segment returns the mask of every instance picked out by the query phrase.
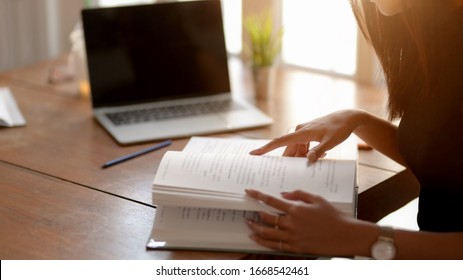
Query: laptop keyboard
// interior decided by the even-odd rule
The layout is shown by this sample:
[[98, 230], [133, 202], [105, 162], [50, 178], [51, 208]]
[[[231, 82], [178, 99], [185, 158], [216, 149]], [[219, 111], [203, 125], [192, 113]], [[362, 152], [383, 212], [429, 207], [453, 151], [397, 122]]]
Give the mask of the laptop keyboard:
[[134, 110], [106, 113], [106, 115], [112, 122], [116, 126], [162, 120], [186, 117], [202, 115], [206, 114], [224, 112], [239, 109], [237, 104], [236, 104], [231, 100], [224, 100], [220, 101], [193, 104], [175, 105], [162, 107], [146, 108]]

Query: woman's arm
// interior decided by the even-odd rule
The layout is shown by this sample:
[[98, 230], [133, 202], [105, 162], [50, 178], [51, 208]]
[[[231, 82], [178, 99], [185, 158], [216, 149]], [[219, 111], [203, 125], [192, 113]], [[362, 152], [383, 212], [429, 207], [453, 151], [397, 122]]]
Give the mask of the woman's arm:
[[418, 231], [413, 231], [395, 230], [395, 242], [397, 249], [397, 254], [396, 258], [401, 259], [463, 259], [463, 232], [445, 233], [424, 232]]
[[397, 127], [391, 123], [385, 120], [364, 111], [358, 111], [353, 117], [356, 124], [358, 124], [353, 132], [369, 145], [400, 164], [405, 165], [405, 163], [399, 151], [397, 139]]
[[[297, 126], [296, 131], [274, 139], [264, 146], [251, 152], [251, 154], [256, 155], [264, 154], [274, 149], [285, 146], [287, 147], [284, 153], [285, 156], [307, 156], [310, 161], [316, 161], [326, 152], [339, 144], [349, 137], [351, 133], [354, 133], [371, 146], [383, 153], [387, 156], [402, 164], [404, 163], [399, 152], [396, 139], [397, 127], [387, 121], [361, 110], [342, 110]], [[319, 145], [312, 147], [307, 146], [312, 141], [318, 141]]]
[[[303, 253], [330, 256], [358, 256], [371, 257], [371, 247], [377, 240], [380, 233], [379, 225], [369, 222], [358, 220], [338, 210], [323, 198], [301, 191], [282, 194], [284, 199], [276, 198], [254, 190], [246, 190], [248, 195], [284, 212], [278, 218], [273, 214], [262, 212], [260, 214], [263, 224], [252, 221], [247, 222], [252, 231], [250, 238], [262, 245], [273, 249], [297, 253]], [[396, 259], [463, 259], [463, 232], [451, 233], [415, 232], [396, 229], [394, 233], [394, 241], [396, 248]]]

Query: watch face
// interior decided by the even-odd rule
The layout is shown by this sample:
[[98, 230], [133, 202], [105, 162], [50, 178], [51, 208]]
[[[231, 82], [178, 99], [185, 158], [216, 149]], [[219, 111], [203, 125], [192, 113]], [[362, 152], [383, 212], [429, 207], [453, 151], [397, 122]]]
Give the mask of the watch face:
[[395, 255], [395, 250], [396, 252], [394, 245], [390, 242], [380, 240], [375, 243], [372, 248], [372, 255], [374, 259], [381, 260], [388, 260], [393, 259]]

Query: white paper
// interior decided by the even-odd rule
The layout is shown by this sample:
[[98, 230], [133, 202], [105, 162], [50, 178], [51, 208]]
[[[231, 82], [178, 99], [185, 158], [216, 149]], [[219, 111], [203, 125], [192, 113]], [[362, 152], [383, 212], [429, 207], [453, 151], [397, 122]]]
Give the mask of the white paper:
[[[240, 154], [244, 155], [255, 149], [259, 148], [268, 143], [271, 140], [261, 139], [252, 139], [230, 138], [197, 137], [191, 137], [187, 145], [184, 147], [183, 152], [202, 153], [227, 154]], [[279, 156], [283, 154], [284, 148], [280, 148], [270, 152], [266, 155], [272, 155]]]
[[251, 232], [245, 221], [246, 218], [259, 222], [259, 215], [255, 212], [217, 209], [176, 207], [161, 206], [157, 208], [152, 235], [152, 240], [148, 243], [148, 247], [157, 248], [155, 247], [182, 248], [212, 249], [250, 251], [273, 251], [259, 245], [249, 238]]
[[[340, 161], [321, 160], [313, 164], [307, 164], [306, 158], [298, 158], [267, 156], [258, 156], [223, 154], [188, 153], [169, 151], [165, 155], [162, 163], [155, 178], [154, 184], [223, 192], [230, 193], [244, 193], [245, 188], [257, 188], [270, 193], [277, 193], [294, 189], [300, 187], [309, 186], [313, 189], [321, 188], [320, 193], [337, 193], [339, 182], [346, 178], [342, 173], [348, 173], [351, 169], [344, 170], [352, 163]], [[339, 169], [338, 176], [334, 177], [335, 169]]]
[[[250, 151], [261, 147], [268, 143], [271, 139], [253, 139], [231, 138], [198, 137], [192, 137], [183, 150], [183, 152], [226, 154], [249, 154]], [[358, 158], [357, 145], [357, 139], [354, 134], [342, 143], [327, 152], [326, 159], [338, 159], [355, 160]], [[281, 147], [271, 151], [264, 155], [271, 156], [279, 156], [283, 155], [284, 149], [287, 147]], [[311, 147], [313, 147], [319, 143], [316, 142], [311, 142]]]
[[12, 121], [10, 116], [5, 97], [6, 96], [4, 95], [0, 88], [0, 126], [6, 126], [8, 127], [12, 125]]
[[[156, 209], [155, 225], [156, 223], [156, 232], [159, 232], [158, 237], [164, 237], [163, 232], [167, 230], [170, 235], [164, 236], [170, 240], [186, 238], [182, 229], [188, 229], [194, 239], [198, 241], [205, 241], [221, 238], [217, 240], [223, 240], [227, 238], [238, 238], [240, 242], [244, 242], [248, 240], [248, 236], [251, 232], [245, 222], [245, 218], [258, 219], [257, 212], [228, 210], [207, 208], [202, 208], [172, 207], [162, 206]], [[207, 234], [195, 235], [196, 230]]]
[[[345, 204], [352, 204], [352, 195], [355, 184], [355, 161], [320, 160], [313, 164], [308, 164], [305, 158], [280, 157], [276, 156], [256, 156], [233, 154], [211, 154], [205, 153], [199, 154], [170, 151], [166, 153], [158, 169], [153, 185], [153, 198], [155, 204], [162, 204], [174, 200], [176, 195], [186, 197], [190, 194], [210, 194], [209, 200], [213, 200], [215, 194], [220, 201], [226, 195], [236, 195], [244, 197], [245, 189], [250, 188], [260, 190], [275, 196], [280, 196], [280, 192], [287, 192], [300, 189], [322, 196], [334, 203]], [[256, 208], [242, 198], [242, 210], [249, 210]], [[180, 202], [187, 206], [196, 206], [187, 204], [191, 201], [182, 199]], [[196, 199], [191, 199], [192, 204]]]
[[21, 126], [27, 124], [19, 109], [10, 90], [7, 88], [0, 88], [0, 126], [5, 126], [10, 127], [17, 126]]

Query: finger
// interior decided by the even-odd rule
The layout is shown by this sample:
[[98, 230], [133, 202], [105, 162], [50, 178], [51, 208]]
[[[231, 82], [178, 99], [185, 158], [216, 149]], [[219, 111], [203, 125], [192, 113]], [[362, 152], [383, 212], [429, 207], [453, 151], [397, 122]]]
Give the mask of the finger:
[[307, 153], [307, 144], [305, 143], [298, 143], [294, 144], [288, 145], [283, 154], [283, 156], [296, 157], [305, 157]]
[[306, 143], [307, 141], [303, 139], [308, 137], [303, 135], [301, 132], [303, 130], [299, 130], [292, 133], [290, 133], [274, 139], [270, 141], [270, 142], [263, 146], [250, 152], [251, 155], [261, 155], [278, 148], [281, 147], [296, 143]]
[[284, 215], [282, 215], [276, 214], [278, 215], [268, 213], [266, 212], [259, 212], [259, 216], [261, 219], [261, 221], [276, 228], [282, 228], [282, 229], [286, 228], [286, 220], [284, 220]]
[[297, 153], [298, 148], [297, 144], [291, 144], [287, 146], [283, 154], [283, 156], [291, 157], [295, 157]]
[[306, 156], [309, 161], [310, 162], [314, 163], [315, 162], [321, 158], [323, 158], [328, 154], [325, 152], [320, 152], [316, 150], [309, 150], [311, 151], [307, 152]]
[[306, 155], [309, 161], [311, 162], [315, 162], [320, 158], [322, 158], [326, 156], [326, 151], [327, 151], [334, 147], [335, 145], [330, 142], [332, 141], [322, 141], [317, 145], [309, 150]]
[[270, 248], [275, 250], [284, 251], [289, 251], [289, 247], [287, 243], [283, 241], [279, 240], [269, 240], [262, 238], [257, 235], [250, 235], [250, 238], [256, 242], [257, 243], [265, 247]]
[[297, 147], [296, 157], [305, 157], [307, 154], [307, 150], [308, 152], [307, 147], [308, 147], [307, 143], [302, 143], [304, 144], [298, 144], [296, 145]]
[[283, 200], [266, 194], [259, 191], [250, 189], [246, 189], [245, 191], [248, 196], [261, 201], [266, 204], [284, 212], [288, 212], [287, 211], [291, 206], [289, 203]]
[[287, 233], [279, 229], [272, 227], [270, 227], [260, 224], [248, 219], [245, 219], [246, 223], [253, 233], [253, 235], [255, 235], [263, 239], [270, 240], [286, 240], [287, 238]]
[[292, 145], [288, 145], [285, 150], [283, 154], [283, 156], [292, 157], [294, 157], [296, 155], [297, 151], [297, 145], [291, 144]]
[[306, 192], [301, 190], [295, 190], [297, 191], [283, 193], [282, 196], [286, 199], [294, 201], [302, 201], [308, 204], [312, 204], [315, 203], [319, 201], [320, 197], [311, 193]]

